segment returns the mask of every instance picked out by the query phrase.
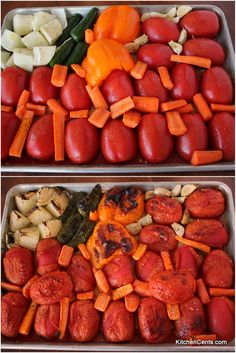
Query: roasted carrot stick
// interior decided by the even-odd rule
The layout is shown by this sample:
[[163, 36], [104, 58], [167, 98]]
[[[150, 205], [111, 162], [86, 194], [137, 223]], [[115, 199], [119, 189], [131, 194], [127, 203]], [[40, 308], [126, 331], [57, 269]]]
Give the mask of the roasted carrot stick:
[[147, 64], [143, 62], [139, 61], [137, 61], [135, 65], [131, 71], [130, 70], [130, 74], [133, 78], [138, 79], [142, 79], [147, 69]]
[[134, 102], [130, 96], [129, 96], [111, 105], [110, 106], [111, 116], [114, 120], [115, 119], [122, 115], [126, 112], [134, 108], [135, 107], [135, 103]]
[[235, 105], [218, 104], [212, 103], [210, 105], [211, 110], [215, 112], [222, 112], [220, 111], [227, 112], [235, 112]]
[[188, 245], [192, 247], [207, 253], [210, 252], [210, 247], [206, 245], [199, 242], [193, 241], [176, 235], [175, 237], [177, 241], [178, 241], [183, 244]]
[[112, 299], [115, 301], [125, 297], [127, 295], [133, 292], [133, 288], [131, 283], [127, 284], [113, 290], [112, 293]]
[[122, 121], [124, 125], [130, 128], [136, 128], [141, 120], [141, 113], [139, 112], [131, 110], [125, 113], [124, 113]]
[[133, 259], [137, 261], [142, 258], [142, 257], [145, 253], [147, 249], [147, 245], [142, 243], [139, 243], [138, 247], [135, 252], [132, 256]]
[[52, 85], [53, 85], [56, 87], [63, 87], [65, 83], [68, 69], [68, 67], [64, 65], [55, 64], [53, 68], [53, 70], [51, 80]]
[[110, 287], [105, 276], [105, 275], [102, 270], [99, 270], [94, 274], [97, 285], [100, 292], [107, 293], [110, 291]]
[[33, 300], [30, 304], [28, 309], [24, 317], [19, 329], [19, 333], [23, 335], [28, 335], [30, 331], [31, 327], [33, 323], [37, 308], [38, 308], [38, 304], [36, 304]]
[[99, 293], [99, 294], [95, 302], [94, 307], [96, 309], [102, 312], [106, 312], [105, 311], [108, 306], [111, 299], [111, 296], [107, 294], [103, 293]]
[[180, 318], [180, 312], [179, 305], [177, 304], [166, 304], [167, 312], [169, 319], [175, 321], [175, 320], [179, 320]]
[[63, 339], [66, 331], [67, 324], [69, 313], [69, 311], [70, 299], [66, 297], [60, 301], [60, 315], [59, 326], [59, 330], [60, 334], [59, 339]]
[[212, 118], [213, 115], [206, 101], [201, 93], [198, 93], [193, 96], [193, 101], [199, 113], [203, 118], [206, 122], [207, 121]]
[[107, 121], [110, 115], [110, 113], [108, 110], [101, 108], [97, 108], [99, 109], [95, 109], [89, 117], [88, 120], [90, 123], [98, 128], [103, 128]]
[[161, 255], [165, 269], [168, 270], [172, 270], [173, 268], [172, 262], [170, 256], [169, 252], [167, 251], [163, 251], [162, 250]]
[[159, 108], [159, 99], [155, 97], [148, 97], [134, 96], [132, 97], [135, 107], [135, 109], [141, 112], [148, 113], [157, 113]]
[[194, 111], [193, 106], [191, 103], [189, 103], [186, 105], [176, 109], [180, 114], [191, 113]]
[[63, 113], [59, 112], [54, 112], [53, 115], [53, 121], [54, 141], [54, 145], [55, 161], [62, 161], [64, 160], [65, 150], [64, 152], [65, 128], [65, 116]]
[[30, 91], [26, 90], [23, 90], [20, 96], [17, 104], [17, 108], [18, 108], [22, 105], [26, 105], [27, 102], [28, 104], [30, 97]]
[[82, 255], [86, 260], [90, 260], [91, 258], [91, 256], [88, 250], [86, 245], [84, 244], [80, 244], [79, 243], [78, 248], [82, 254]]
[[217, 339], [217, 335], [215, 334], [204, 334], [200, 335], [194, 335], [190, 338], [193, 340], [201, 340], [205, 341], [206, 340], [210, 340], [215, 341]]
[[210, 68], [211, 66], [211, 60], [208, 58], [200, 57], [196, 56], [178, 55], [172, 54], [170, 60], [179, 63], [183, 63], [192, 65], [204, 68]]
[[85, 78], [86, 74], [86, 71], [78, 64], [71, 64], [71, 68], [75, 71], [76, 74], [82, 78]]
[[131, 312], [135, 312], [139, 306], [140, 301], [140, 297], [135, 293], [133, 292], [125, 296], [125, 306], [127, 310], [127, 311]]
[[136, 279], [132, 284], [134, 292], [138, 294], [143, 297], [148, 297], [152, 296], [151, 291], [150, 291], [148, 283], [146, 282], [141, 281]]
[[22, 288], [20, 286], [14, 285], [10, 283], [5, 282], [1, 282], [1, 288], [6, 290], [11, 291], [22, 292]]
[[97, 210], [93, 210], [95, 211], [90, 211], [89, 214], [89, 219], [93, 221], [97, 221], [98, 219], [98, 214]]
[[235, 296], [235, 289], [218, 288], [209, 288], [209, 292], [210, 296]]
[[30, 289], [31, 285], [40, 277], [38, 275], [34, 275], [24, 286], [22, 289], [22, 294], [28, 299], [30, 299]]
[[77, 295], [77, 299], [80, 300], [89, 300], [94, 298], [94, 291], [87, 291], [89, 292], [78, 293]]
[[223, 158], [223, 152], [220, 150], [211, 150], [209, 151], [194, 151], [193, 156], [192, 154], [191, 164], [196, 166], [201, 165], [213, 163], [215, 163], [219, 161]]
[[72, 256], [73, 256], [74, 248], [66, 245], [63, 245], [63, 246], [60, 253], [58, 260], [58, 264], [63, 267], [68, 267], [70, 263]]
[[31, 103], [26, 103], [26, 108], [35, 112], [33, 113], [37, 116], [41, 116], [45, 114], [46, 112], [46, 106], [44, 105], [39, 105]]
[[108, 106], [105, 99], [102, 94], [102, 93], [99, 88], [100, 87], [95, 86], [93, 89], [90, 85], [86, 85], [86, 89], [95, 108], [96, 109], [108, 109]]
[[68, 113], [63, 107], [55, 98], [52, 98], [47, 101], [47, 104], [51, 112], [55, 113], [58, 112], [64, 114], [65, 118], [68, 114]]
[[175, 110], [186, 105], [187, 105], [187, 101], [183, 99], [181, 99], [177, 100], [169, 101], [161, 103], [160, 108], [161, 106], [161, 112], [166, 112], [170, 110]]
[[1, 105], [1, 112], [13, 112], [14, 111], [13, 107], [4, 105]]
[[196, 284], [197, 290], [198, 295], [201, 301], [204, 305], [210, 302], [210, 298], [206, 287], [204, 281], [200, 278], [196, 280]]
[[75, 111], [70, 111], [70, 118], [88, 118], [89, 114], [89, 110], [79, 110]]
[[94, 40], [94, 34], [92, 29], [86, 29], [85, 32], [85, 41], [87, 44], [91, 44]]
[[160, 76], [160, 78], [164, 87], [169, 90], [171, 90], [174, 86], [173, 81], [172, 83], [171, 78], [168, 71], [167, 67], [163, 66], [159, 66], [157, 69]]
[[178, 136], [180, 136], [186, 133], [187, 132], [187, 128], [182, 119], [179, 112], [174, 110], [175, 111], [168, 111], [165, 113], [167, 121], [168, 128], [171, 135]]

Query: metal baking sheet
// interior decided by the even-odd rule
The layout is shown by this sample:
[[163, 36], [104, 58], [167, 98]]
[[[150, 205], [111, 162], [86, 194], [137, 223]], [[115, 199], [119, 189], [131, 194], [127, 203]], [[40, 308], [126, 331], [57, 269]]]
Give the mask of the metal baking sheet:
[[[131, 162], [114, 165], [107, 163], [100, 153], [96, 160], [87, 165], [79, 165], [73, 164], [67, 159], [63, 162], [59, 162], [50, 161], [46, 163], [34, 160], [24, 155], [21, 159], [15, 158], [10, 158], [2, 162], [2, 172], [14, 172], [61, 173], [72, 173], [89, 174], [110, 173], [108, 174], [122, 173], [126, 174], [131, 173], [158, 173], [181, 172], [198, 172], [211, 171], [216, 172], [229, 170], [234, 170], [234, 162], [220, 162], [216, 164], [195, 167], [185, 162], [175, 153], [164, 163], [160, 164], [151, 164], [145, 163], [140, 154]], [[234, 80], [234, 51], [226, 19], [222, 10], [216, 6], [210, 5], [190, 4], [194, 9], [207, 9], [215, 12], [219, 16], [221, 24], [221, 30], [216, 39], [224, 46], [226, 53], [226, 60], [224, 66]], [[50, 11], [50, 7], [30, 7], [28, 8], [18, 8], [11, 11], [5, 16], [2, 27], [2, 31], [5, 29], [12, 29], [12, 20], [15, 14], [31, 14], [39, 10], [46, 11]], [[133, 5], [142, 13], [152, 11], [166, 12], [175, 5], [165, 5], [161, 4], [149, 5]], [[82, 14], [86, 14], [92, 6], [72, 6], [64, 8], [68, 15], [78, 12]], [[108, 6], [97, 6], [100, 11]]]
[[[74, 342], [48, 341], [37, 336], [31, 336], [25, 337], [15, 340], [2, 337], [2, 349], [15, 349], [39, 351], [48, 351], [52, 350], [56, 351], [99, 352], [122, 352], [126, 351], [131, 352], [187, 352], [196, 351], [194, 352], [218, 351], [222, 352], [227, 351], [234, 352], [234, 342], [231, 342], [227, 345], [216, 345], [186, 346], [167, 343], [163, 344], [147, 344], [136, 341], [131, 343], [115, 344], [107, 344], [101, 336], [92, 343], [81, 344]], [[17, 185], [10, 189], [6, 197], [2, 221], [2, 240], [8, 228], [8, 218], [9, 212], [14, 208], [14, 196], [20, 193], [38, 189], [43, 186], [60, 186], [72, 191], [90, 191], [95, 184], [90, 182], [88, 183], [61, 183], [47, 184], [23, 184]], [[214, 187], [222, 191], [225, 197], [226, 203], [226, 208], [224, 214], [221, 218], [227, 229], [230, 235], [230, 240], [227, 246], [227, 250], [232, 257], [234, 257], [235, 241], [234, 234], [234, 204], [231, 190], [226, 184], [213, 181], [201, 182], [203, 181], [191, 181], [188, 183], [194, 183], [198, 185], [202, 188]], [[127, 186], [134, 185], [139, 186], [145, 190], [151, 190], [159, 186], [171, 189], [178, 183], [176, 182], [106, 182], [101, 184], [103, 192], [115, 186]], [[181, 185], [187, 184], [186, 179]]]

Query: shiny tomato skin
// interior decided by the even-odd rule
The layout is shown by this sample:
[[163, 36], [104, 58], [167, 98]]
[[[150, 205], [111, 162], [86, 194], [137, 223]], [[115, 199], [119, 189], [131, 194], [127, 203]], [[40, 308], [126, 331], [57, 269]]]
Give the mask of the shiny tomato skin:
[[31, 94], [30, 99], [33, 103], [42, 104], [46, 104], [49, 99], [54, 98], [58, 98], [60, 89], [54, 86], [53, 86], [51, 82], [52, 70], [51, 68], [46, 66], [41, 66], [43, 67], [38, 67], [33, 70], [30, 81], [30, 92]]
[[158, 66], [165, 66], [168, 68], [170, 68], [174, 66], [174, 62], [170, 61], [170, 58], [173, 53], [172, 49], [167, 45], [166, 44], [158, 43], [152, 43], [148, 44], [142, 45], [138, 52], [137, 57], [138, 60], [144, 62], [148, 64], [148, 68], [152, 70], [156, 70]]
[[116, 288], [120, 287], [129, 283], [132, 283], [135, 279], [133, 272], [133, 270], [130, 256], [123, 254], [122, 255], [118, 255], [113, 259], [106, 264], [103, 268], [104, 273], [108, 281], [108, 282], [112, 288]]
[[22, 69], [18, 67], [14, 66], [10, 67], [8, 67], [1, 71], [1, 101], [3, 105], [14, 106], [16, 106], [23, 90], [28, 90], [29, 85], [30, 77], [29, 73]]
[[196, 253], [194, 249], [188, 246], [182, 246], [176, 248], [172, 256], [172, 260], [174, 265], [175, 270], [183, 270], [188, 269], [193, 271], [194, 274], [196, 278], [198, 274], [198, 270], [201, 262], [201, 257]]
[[173, 100], [182, 99], [184, 99], [188, 101], [191, 101], [193, 97], [198, 91], [199, 84], [197, 75], [195, 69], [190, 65], [186, 64], [182, 64], [180, 63], [173, 68], [171, 74], [171, 78], [174, 85], [173, 89], [171, 91], [171, 96]]
[[138, 278], [143, 281], [148, 282], [159, 272], [164, 270], [164, 267], [162, 259], [159, 255], [154, 252], [150, 251], [146, 251], [146, 252], [139, 260], [135, 262], [135, 267], [137, 275]]
[[60, 98], [62, 103], [66, 110], [70, 111], [77, 110], [85, 110], [89, 109], [91, 105], [91, 101], [89, 96], [85, 87], [86, 85], [86, 81], [75, 73], [70, 73], [67, 77], [65, 84], [61, 89], [60, 94]]
[[135, 91], [138, 96], [149, 97], [155, 97], [159, 98], [160, 103], [165, 102], [168, 100], [168, 91], [163, 85], [159, 76], [156, 72], [151, 70], [147, 70], [142, 78], [143, 79], [135, 79], [134, 82]]
[[177, 223], [181, 220], [182, 216], [182, 207], [180, 203], [173, 199], [165, 196], [155, 196], [153, 197], [147, 201], [146, 206], [146, 212], [151, 215], [153, 219], [156, 223], [161, 224], [169, 225], [173, 223]]
[[208, 127], [208, 131], [211, 145], [212, 149], [219, 149], [223, 151], [223, 161], [233, 161], [235, 158], [235, 119], [233, 115], [227, 112], [223, 112], [219, 113], [213, 114], [213, 118], [209, 122]]
[[148, 36], [149, 42], [154, 43], [167, 43], [172, 40], [177, 42], [179, 35], [179, 30], [177, 25], [169, 20], [164, 18], [156, 17], [154, 18], [150, 18], [144, 21], [142, 25], [142, 33], [146, 34]]
[[166, 119], [163, 115], [154, 113], [143, 115], [138, 128], [138, 138], [140, 151], [144, 159], [151, 163], [160, 163], [164, 161], [171, 155], [173, 148], [173, 136], [169, 132], [167, 124]]
[[48, 339], [56, 338], [58, 336], [59, 332], [60, 309], [60, 303], [54, 303], [56, 304], [46, 305], [40, 305], [37, 310], [36, 313], [35, 317], [34, 326], [35, 333], [39, 336], [41, 336]]
[[117, 163], [126, 162], [133, 159], [137, 152], [137, 139], [135, 130], [130, 128], [126, 127], [121, 120], [117, 119], [113, 120], [111, 118], [106, 124], [102, 130], [101, 137], [101, 150], [103, 155], [107, 162], [112, 163]]
[[181, 28], [185, 28], [187, 31], [189, 36], [200, 37], [212, 38], [216, 36], [220, 30], [220, 26], [218, 17], [213, 11], [205, 10], [195, 10], [190, 12], [182, 18], [179, 24]]
[[97, 155], [99, 150], [99, 134], [97, 128], [90, 124], [87, 119], [75, 119], [69, 121], [66, 126], [65, 139], [65, 145], [66, 153], [69, 159], [74, 163], [78, 164], [82, 164], [87, 163], [94, 159]]
[[117, 70], [112, 71], [110, 74], [103, 82], [101, 89], [103, 95], [109, 105], [113, 104], [118, 101], [129, 96], [134, 96], [134, 91], [130, 75], [126, 71], [117, 69]]
[[210, 103], [227, 104], [231, 104], [233, 97], [233, 87], [231, 79], [228, 73], [221, 67], [216, 66], [208, 69], [204, 72], [201, 78], [201, 84], [200, 90], [206, 100]]
[[175, 238], [175, 233], [171, 227], [165, 225], [157, 224], [150, 224], [152, 225], [144, 226], [139, 234], [139, 241], [147, 245], [148, 250], [150, 250], [156, 253], [160, 253], [162, 251], [171, 251], [176, 248], [177, 244], [177, 240]]
[[13, 112], [1, 112], [1, 159], [3, 160], [7, 158], [9, 154], [9, 150], [13, 141], [15, 135], [19, 127], [20, 123], [20, 119], [18, 117], [17, 118]]
[[37, 271], [38, 275], [42, 275], [46, 273], [58, 270], [59, 268], [58, 260], [62, 246], [56, 239], [52, 239], [51, 238], [47, 239], [41, 239], [38, 244], [36, 249]]
[[195, 113], [191, 113], [189, 114], [182, 114], [181, 116], [183, 121], [187, 128], [187, 132], [180, 136], [176, 137], [175, 142], [176, 151], [183, 160], [190, 162], [193, 154], [195, 150], [206, 150], [208, 146], [208, 133], [206, 125], [203, 119], [199, 114]]
[[33, 158], [41, 160], [48, 160], [54, 157], [54, 142], [53, 123], [52, 114], [48, 114], [40, 117], [33, 123], [29, 131], [26, 144], [26, 150], [28, 155]]

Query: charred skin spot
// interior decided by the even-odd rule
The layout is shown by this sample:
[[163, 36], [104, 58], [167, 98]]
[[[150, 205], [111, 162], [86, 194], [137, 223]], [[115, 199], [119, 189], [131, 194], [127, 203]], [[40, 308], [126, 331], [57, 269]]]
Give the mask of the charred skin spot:
[[128, 253], [130, 252], [132, 248], [132, 244], [130, 239], [128, 238], [123, 238], [121, 241], [120, 246], [123, 251], [123, 252]]
[[96, 257], [97, 258], [99, 258], [99, 253], [96, 247], [94, 247], [93, 250]]
[[104, 253], [105, 258], [107, 258], [111, 256], [113, 252], [119, 248], [120, 246], [120, 244], [112, 240], [107, 240], [107, 241], [103, 243]]
[[191, 327], [193, 330], [199, 328], [201, 328], [203, 324], [202, 316], [201, 315], [197, 315], [193, 321]]
[[115, 205], [120, 207], [124, 213], [125, 214], [126, 214], [137, 207], [138, 205], [137, 201], [135, 199], [141, 192], [138, 188], [134, 187], [128, 187], [124, 188], [114, 188], [107, 192], [105, 201], [105, 205], [115, 204]]

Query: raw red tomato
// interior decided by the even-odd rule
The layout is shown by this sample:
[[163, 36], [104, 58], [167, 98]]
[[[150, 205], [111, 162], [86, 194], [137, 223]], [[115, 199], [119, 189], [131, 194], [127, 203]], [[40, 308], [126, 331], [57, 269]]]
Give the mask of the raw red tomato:
[[60, 306], [59, 302], [54, 304], [48, 305], [40, 305], [37, 310], [34, 323], [34, 329], [36, 334], [45, 338], [50, 339], [58, 337], [59, 331], [60, 310]]
[[139, 241], [143, 243], [148, 245], [148, 250], [155, 251], [153, 252], [159, 253], [162, 251], [171, 251], [177, 246], [177, 242], [175, 238], [175, 233], [172, 228], [169, 227], [164, 225], [154, 224], [153, 224], [143, 227], [139, 235]]
[[231, 161], [235, 159], [235, 121], [234, 116], [229, 113], [224, 112], [214, 114], [213, 118], [209, 121], [208, 128], [209, 136], [212, 149], [219, 149], [223, 151], [223, 161]]
[[112, 120], [112, 119], [107, 122], [105, 126], [102, 130], [101, 137], [101, 150], [104, 157], [109, 163], [117, 163], [126, 162], [134, 158], [137, 152], [137, 140], [135, 130], [131, 128], [126, 127], [120, 119]]
[[167, 124], [166, 119], [163, 115], [159, 114], [152, 113], [143, 115], [138, 128], [138, 138], [140, 151], [144, 159], [151, 163], [160, 163], [164, 161], [171, 155], [173, 148], [173, 137], [169, 132]]
[[20, 124], [20, 120], [18, 117], [17, 118], [13, 112], [1, 112], [1, 158], [2, 160], [7, 158], [9, 154], [9, 150], [13, 141], [15, 135], [17, 131]]
[[233, 301], [226, 297], [214, 297], [211, 301], [207, 306], [206, 315], [207, 313], [207, 323], [209, 332], [216, 334], [218, 339], [225, 340], [229, 342], [234, 338], [235, 334], [235, 327], [234, 329], [235, 319], [234, 314], [235, 310]]
[[90, 124], [87, 119], [75, 119], [68, 122], [66, 127], [65, 138], [65, 147], [67, 155], [72, 162], [78, 164], [82, 164], [87, 163], [94, 159], [97, 155], [99, 150], [99, 136], [97, 128]]
[[31, 76], [30, 85], [30, 90], [31, 94], [30, 99], [33, 102], [39, 104], [46, 104], [49, 99], [54, 98], [58, 98], [60, 89], [56, 87], [51, 84], [52, 69], [49, 67], [45, 66], [43, 67], [38, 67], [34, 69]]
[[105, 79], [101, 87], [101, 90], [104, 97], [109, 105], [110, 105], [126, 97], [130, 96], [134, 96], [134, 91], [130, 75], [126, 71], [117, 69], [117, 70], [112, 71], [110, 75]]
[[6, 251], [3, 260], [3, 266], [5, 275], [7, 280], [12, 283], [16, 285], [21, 286], [25, 285], [28, 280], [33, 276], [34, 272], [34, 262], [32, 252], [29, 250], [20, 246], [16, 246], [11, 249]]
[[26, 144], [26, 148], [27, 154], [33, 158], [41, 160], [48, 160], [54, 157], [54, 142], [53, 123], [52, 114], [48, 114], [42, 116], [35, 121], [31, 127], [29, 131]]
[[28, 90], [30, 77], [29, 73], [22, 69], [18, 67], [12, 66], [13, 67], [8, 67], [1, 71], [1, 101], [3, 105], [16, 106], [18, 102], [19, 98], [21, 94], [24, 89]]
[[171, 95], [172, 99], [184, 99], [188, 101], [191, 101], [193, 97], [198, 91], [199, 84], [197, 75], [195, 69], [190, 65], [186, 64], [182, 64], [180, 63], [173, 68], [171, 74], [171, 78], [174, 85], [173, 89], [171, 91]]
[[207, 101], [211, 103], [226, 104], [231, 104], [233, 97], [233, 87], [231, 79], [227, 72], [221, 67], [216, 66], [206, 70], [203, 74], [201, 80], [201, 92]]
[[83, 257], [83, 256], [79, 254], [75, 254], [72, 258], [71, 262], [69, 266], [66, 270], [66, 271], [69, 275], [73, 283], [74, 288], [73, 288], [76, 293], [78, 293], [90, 291], [94, 289], [95, 287], [95, 280], [93, 272], [91, 266], [90, 262]]
[[156, 17], [154, 18], [150, 18], [144, 21], [142, 25], [142, 33], [146, 34], [148, 36], [149, 42], [154, 43], [167, 43], [172, 40], [177, 42], [179, 35], [179, 30], [177, 25], [169, 20], [165, 18]]
[[198, 271], [198, 269], [201, 263], [201, 259], [200, 255], [198, 255], [194, 249], [188, 246], [183, 246], [176, 248], [173, 254], [172, 261], [173, 259], [174, 268], [177, 270], [182, 270], [187, 269], [192, 270], [193, 274], [194, 272], [195, 277], [197, 277]]
[[135, 278], [134, 277], [132, 265], [130, 256], [126, 255], [118, 255], [107, 264], [103, 267], [103, 270], [107, 279], [109, 283], [112, 288], [117, 288], [129, 283], [133, 282]]
[[85, 87], [86, 85], [86, 81], [75, 73], [70, 73], [67, 77], [65, 84], [61, 89], [60, 94], [60, 98], [62, 103], [66, 110], [70, 111], [77, 110], [82, 110], [89, 109], [91, 105], [91, 101], [89, 96]]
[[180, 157], [185, 161], [190, 162], [194, 151], [197, 150], [206, 150], [208, 146], [208, 134], [206, 125], [203, 119], [199, 114], [195, 113], [191, 114], [185, 114], [181, 115], [182, 118], [187, 128], [187, 132], [183, 135], [176, 137], [175, 142], [176, 150]]
[[36, 250], [37, 268], [37, 272], [40, 276], [46, 273], [58, 270], [59, 268], [58, 260], [62, 246], [61, 245], [57, 240], [53, 239], [41, 239], [38, 244]]
[[185, 28], [187, 31], [189, 36], [200, 37], [204, 37], [211, 38], [215, 37], [218, 33], [220, 29], [220, 26], [218, 17], [213, 11], [205, 10], [194, 10], [189, 13], [182, 18], [180, 22], [180, 27]]
[[170, 58], [173, 53], [172, 49], [167, 45], [165, 44], [158, 43], [155, 43], [151, 44], [146, 44], [142, 46], [141, 47], [138, 52], [137, 57], [138, 60], [147, 63], [149, 68], [155, 70], [156, 70], [158, 66], [165, 66], [169, 68], [173, 67], [174, 63], [174, 62], [170, 61]]
[[180, 203], [173, 199], [165, 196], [155, 196], [146, 202], [146, 212], [151, 215], [156, 223], [169, 225], [176, 222], [177, 223], [181, 220], [182, 216], [182, 207]]
[[212, 65], [213, 66], [222, 66], [225, 60], [225, 55], [223, 47], [216, 41], [212, 39], [206, 38], [194, 38], [189, 40], [188, 40], [184, 43], [183, 48], [183, 54], [186, 55], [204, 57], [211, 59]]
[[163, 263], [162, 258], [154, 252], [150, 251], [146, 251], [146, 253], [137, 261], [136, 261], [135, 265], [137, 276], [140, 280], [147, 282], [149, 282], [156, 274], [165, 269]]
[[160, 102], [166, 102], [168, 99], [168, 91], [163, 85], [159, 76], [156, 72], [151, 70], [147, 70], [142, 78], [143, 79], [135, 79], [134, 82], [135, 89], [136, 93], [138, 96], [151, 97], [155, 97], [159, 98]]
[[165, 303], [170, 304], [175, 304], [184, 303], [192, 298], [194, 294], [196, 286], [194, 275], [191, 270], [167, 270], [158, 273], [149, 283], [149, 287], [153, 296], [159, 300]]

